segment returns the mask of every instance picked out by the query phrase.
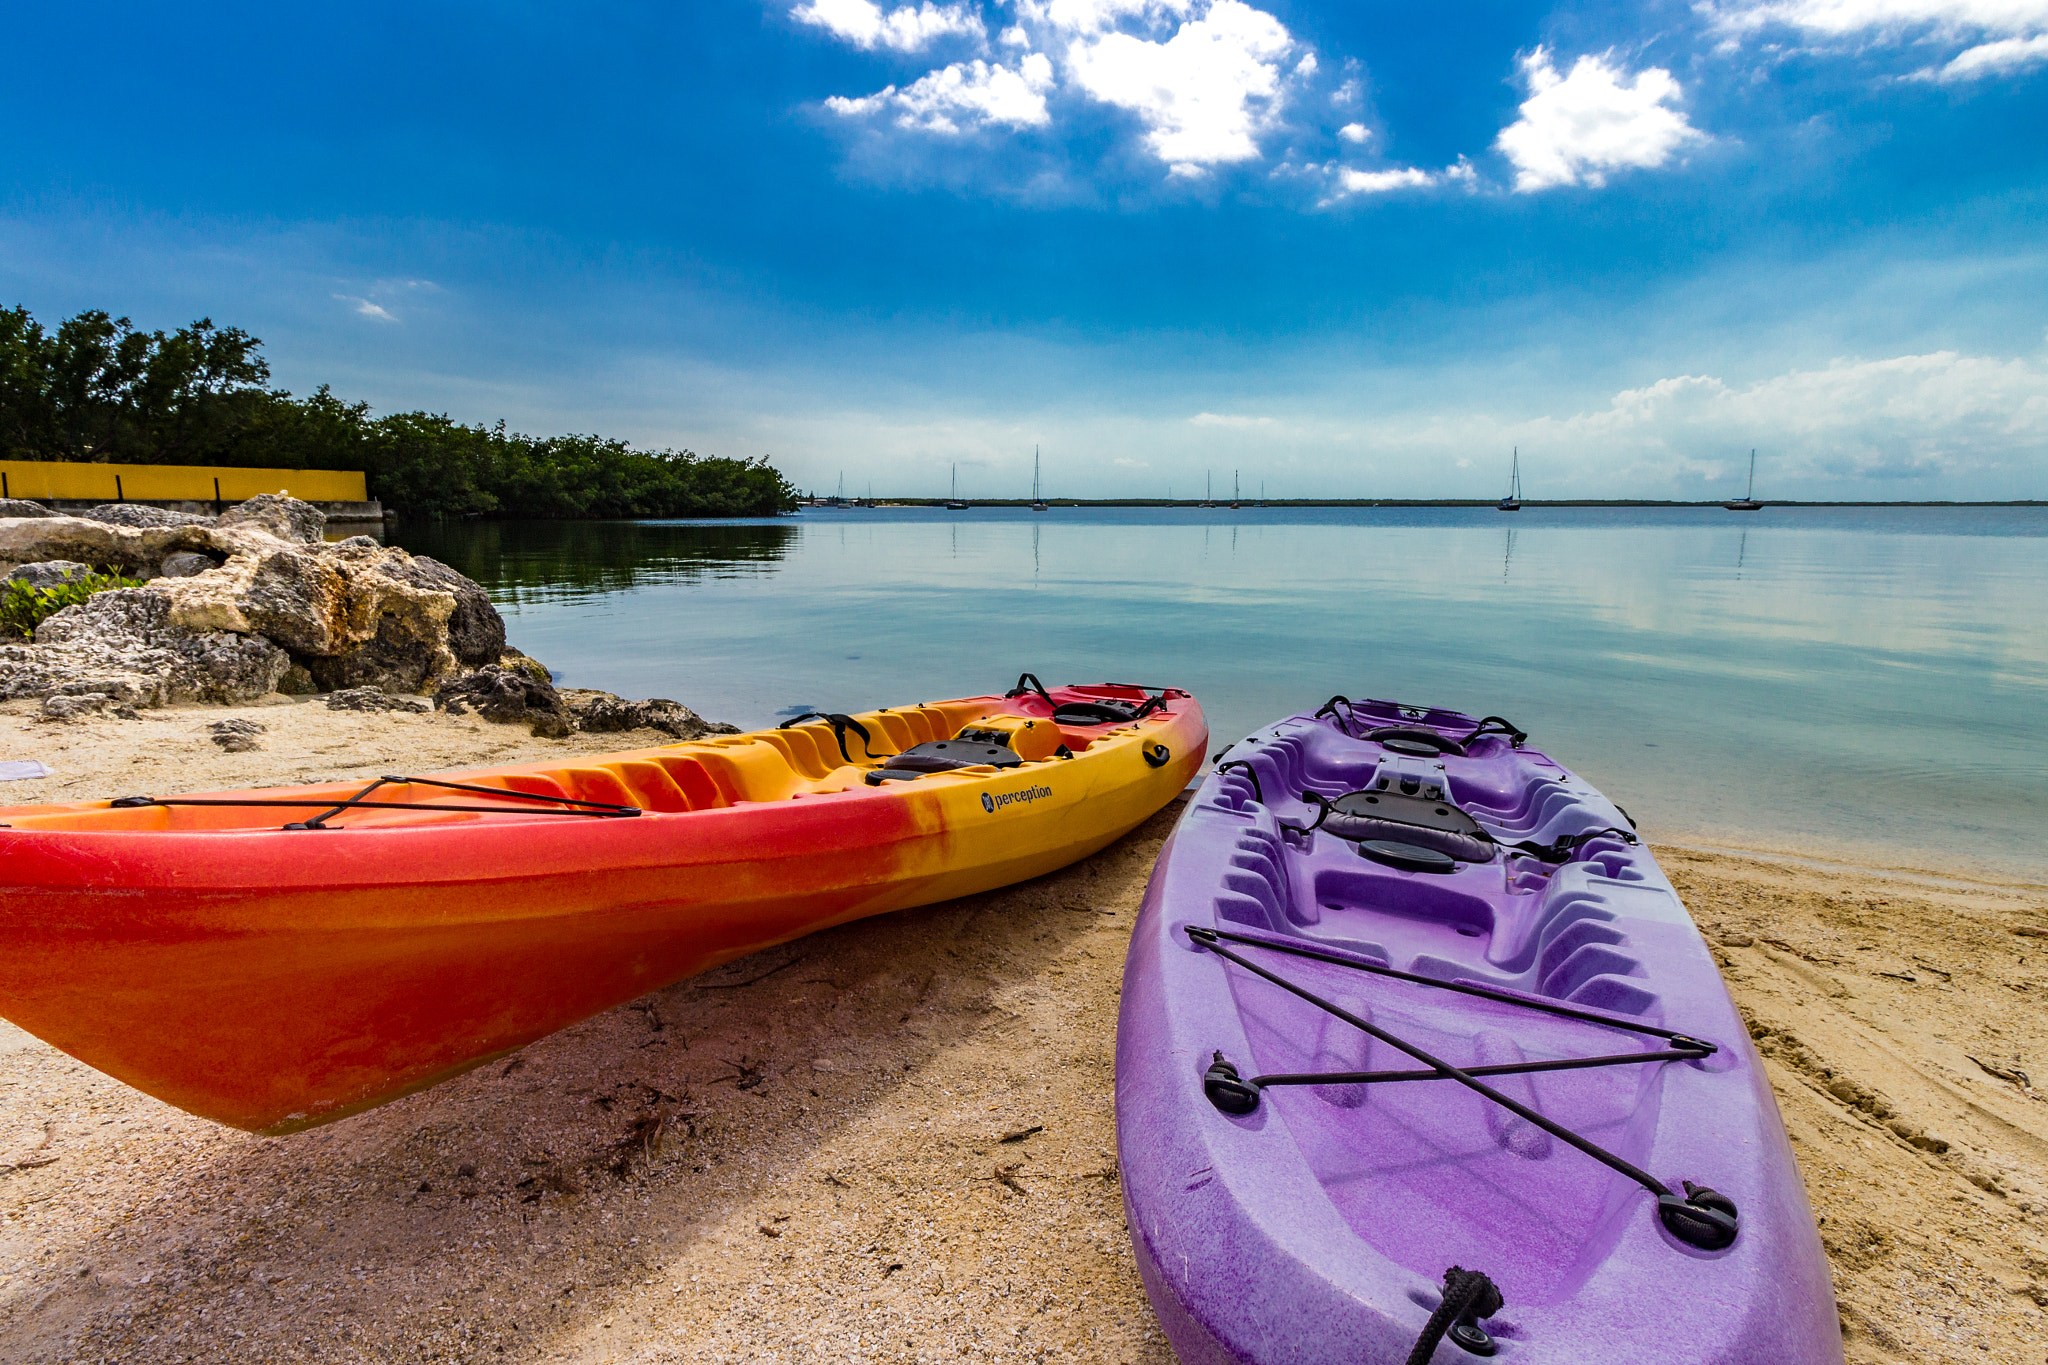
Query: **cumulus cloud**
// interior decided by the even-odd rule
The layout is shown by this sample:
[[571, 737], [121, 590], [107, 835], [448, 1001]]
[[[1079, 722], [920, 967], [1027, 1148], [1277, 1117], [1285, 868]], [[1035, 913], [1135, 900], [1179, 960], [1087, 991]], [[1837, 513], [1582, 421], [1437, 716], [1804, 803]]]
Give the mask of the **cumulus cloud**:
[[1370, 132], [1362, 123], [1349, 123], [1339, 128], [1339, 135], [1343, 140], [1356, 144], [1361, 144], [1368, 140]]
[[1701, 3], [1698, 7], [1731, 42], [1769, 28], [1798, 30], [1817, 42], [1968, 45], [1948, 62], [1912, 73], [1916, 78], [1946, 82], [1967, 81], [2014, 73], [2048, 62], [2048, 0], [1736, 0], [1725, 4]]
[[[1074, 40], [1065, 54], [1076, 85], [1098, 100], [1132, 111], [1146, 127], [1145, 144], [1178, 176], [1198, 176], [1215, 165], [1252, 160], [1260, 155], [1256, 137], [1275, 111], [1283, 61], [1296, 47], [1291, 34], [1277, 19], [1238, 0], [1215, 0], [1203, 17], [1185, 23], [1164, 43], [1118, 31]], [[1075, 7], [1121, 4], [1123, 0], [1070, 0]]]
[[1520, 107], [1518, 120], [1499, 134], [1495, 145], [1516, 168], [1515, 190], [1524, 193], [1580, 183], [1601, 187], [1608, 172], [1662, 166], [1688, 144], [1706, 139], [1675, 106], [1683, 94], [1677, 82], [1663, 68], [1649, 68], [1628, 79], [1606, 54], [1580, 56], [1567, 75], [1559, 76], [1547, 49], [1540, 47], [1520, 59], [1528, 97]]
[[893, 86], [862, 98], [830, 97], [825, 107], [844, 117], [859, 118], [893, 110], [897, 126], [948, 135], [960, 134], [962, 121], [975, 126], [1001, 125], [1016, 129], [1045, 126], [1051, 121], [1044, 94], [1054, 84], [1051, 63], [1042, 53], [1029, 53], [1014, 69], [977, 60], [934, 70], [903, 90]]
[[1970, 356], [1946, 351], [1873, 360], [1839, 359], [1819, 369], [1799, 370], [1740, 387], [1706, 375], [1680, 375], [1616, 394], [1608, 409], [1549, 424], [1560, 439], [1657, 452], [1694, 455], [1719, 450], [1737, 452], [1766, 441], [1780, 445], [1792, 465], [1808, 475], [1888, 479], [1966, 472], [2037, 451], [2048, 441], [2048, 366], [2036, 360]]
[[791, 10], [792, 17], [803, 23], [823, 28], [862, 49], [886, 48], [906, 52], [920, 51], [941, 37], [958, 34], [985, 40], [986, 32], [979, 11], [964, 4], [937, 6], [926, 0], [918, 9], [905, 5], [887, 13], [872, 0], [812, 0]]

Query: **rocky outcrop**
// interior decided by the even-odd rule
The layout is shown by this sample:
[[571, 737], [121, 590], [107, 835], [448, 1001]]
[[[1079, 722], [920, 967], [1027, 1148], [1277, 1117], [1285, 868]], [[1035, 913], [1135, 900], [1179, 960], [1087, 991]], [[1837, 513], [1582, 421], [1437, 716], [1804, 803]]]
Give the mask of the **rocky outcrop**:
[[51, 517], [58, 514], [38, 503], [29, 500], [10, 498], [0, 498], [0, 518], [40, 518]]
[[292, 691], [329, 691], [368, 686], [391, 692], [423, 693], [474, 664], [497, 661], [504, 645], [503, 622], [480, 587], [448, 567], [359, 536], [337, 546], [319, 541], [325, 518], [316, 508], [281, 495], [263, 495], [210, 520], [118, 503], [97, 510], [122, 521], [90, 517], [0, 518], [0, 573], [14, 566], [41, 565], [30, 577], [62, 572], [55, 560], [146, 580], [145, 588], [96, 595], [45, 620], [33, 645], [0, 645], [0, 696], [71, 695], [100, 691], [136, 706], [187, 700], [242, 701], [274, 690], [290, 673]]
[[102, 694], [120, 705], [154, 706], [187, 701], [230, 703], [246, 701], [273, 691], [291, 660], [284, 650], [262, 637], [223, 631], [193, 631], [175, 622], [168, 598], [145, 587], [105, 591], [49, 617], [37, 627], [34, 643], [0, 645], [0, 697]]
[[673, 700], [657, 698], [635, 701], [627, 700], [609, 692], [581, 689], [565, 689], [560, 692], [576, 731], [597, 733], [650, 729], [661, 731], [681, 740], [694, 740], [710, 734], [738, 733], [737, 727], [728, 724], [709, 722], [687, 707]]
[[204, 515], [175, 511], [137, 503], [99, 504], [75, 515], [105, 524], [134, 528], [158, 528], [193, 525], [211, 525], [215, 519]]
[[208, 729], [213, 742], [228, 752], [247, 752], [261, 748], [258, 737], [267, 731], [267, 727], [257, 722], [244, 718], [230, 718], [212, 722]]
[[533, 736], [560, 738], [572, 733], [572, 720], [561, 697], [549, 682], [523, 669], [491, 664], [443, 683], [435, 692], [434, 705], [455, 715], [473, 711], [485, 719], [503, 723], [530, 723]]
[[227, 510], [214, 521], [220, 528], [253, 527], [266, 531], [279, 539], [294, 543], [317, 544], [321, 542], [327, 517], [317, 507], [284, 494], [261, 494]]
[[397, 695], [376, 688], [364, 687], [336, 691], [326, 697], [325, 703], [328, 710], [367, 712], [426, 712], [432, 709], [430, 703], [422, 697]]

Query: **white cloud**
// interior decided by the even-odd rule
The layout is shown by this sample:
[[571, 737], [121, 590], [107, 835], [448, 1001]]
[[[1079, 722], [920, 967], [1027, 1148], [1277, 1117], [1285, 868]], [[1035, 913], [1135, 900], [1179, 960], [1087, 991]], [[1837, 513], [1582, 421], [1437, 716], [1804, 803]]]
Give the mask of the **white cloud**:
[[[1179, 176], [1198, 176], [1212, 166], [1255, 159], [1260, 155], [1255, 138], [1277, 109], [1282, 60], [1295, 48], [1294, 39], [1277, 19], [1238, 0], [1215, 0], [1203, 17], [1183, 24], [1168, 41], [1161, 43], [1116, 31], [1072, 42], [1066, 58], [1075, 83], [1096, 99], [1134, 112], [1146, 126], [1145, 144]], [[1068, 2], [1078, 9], [1121, 6], [1126, 0], [1054, 0], [1053, 10]]]
[[1343, 140], [1356, 144], [1362, 144], [1367, 141], [1370, 136], [1369, 130], [1361, 123], [1352, 123], [1342, 126], [1339, 130], [1339, 135]]
[[1947, 63], [1913, 72], [1916, 79], [1956, 82], [2014, 73], [2048, 61], [2048, 0], [1736, 0], [1728, 5], [1701, 4], [1696, 7], [1709, 17], [1712, 26], [1733, 40], [1771, 28], [1791, 28], [1823, 42], [1855, 39], [1859, 43], [1920, 44], [1932, 42], [1970, 45]]
[[1015, 129], [1044, 126], [1051, 122], [1044, 94], [1054, 83], [1051, 62], [1041, 53], [1030, 53], [1013, 69], [976, 60], [970, 63], [956, 63], [929, 73], [902, 91], [892, 85], [872, 95], [856, 99], [830, 97], [825, 107], [845, 117], [865, 117], [893, 109], [897, 126], [950, 135], [961, 133], [959, 118], [979, 127], [997, 123]]
[[1042, 4], [1030, 0], [1019, 0], [1019, 16], [1037, 19], [1070, 34], [1089, 34], [1103, 31], [1122, 21], [1135, 18], [1154, 23], [1164, 17], [1186, 15], [1192, 7], [1193, 0], [1043, 0]]
[[918, 9], [906, 5], [887, 12], [871, 0], [812, 0], [791, 10], [792, 17], [801, 22], [826, 29], [862, 49], [886, 48], [908, 52], [919, 51], [941, 37], [955, 34], [985, 39], [986, 33], [979, 11], [959, 3], [939, 7], [926, 0]]
[[1409, 167], [1370, 171], [1342, 168], [1337, 175], [1339, 183], [1344, 192], [1373, 194], [1403, 189], [1428, 187], [1438, 182], [1435, 174], [1416, 168]]
[[1499, 134], [1495, 145], [1516, 168], [1515, 190], [1523, 193], [1578, 183], [1599, 187], [1611, 170], [1660, 167], [1687, 144], [1705, 139], [1674, 106], [1683, 95], [1678, 84], [1664, 68], [1648, 68], [1630, 79], [1604, 55], [1580, 56], [1568, 75], [1559, 77], [1547, 49], [1540, 47], [1520, 60], [1529, 96], [1520, 107], [1520, 118]]
[[1271, 417], [1212, 413], [1204, 411], [1189, 419], [1192, 425], [1203, 427], [1218, 427], [1236, 429], [1248, 429], [1274, 426], [1277, 420]]
[[1149, 462], [1139, 459], [1119, 457], [1114, 459], [1112, 463], [1115, 467], [1132, 470], [1142, 470], [1151, 468]]
[[2038, 360], [1977, 357], [1947, 351], [1877, 360], [1839, 359], [1820, 369], [1794, 371], [1740, 388], [1708, 375], [1680, 375], [1616, 394], [1607, 410], [1546, 424], [1562, 440], [1635, 449], [1646, 456], [1738, 452], [1761, 443], [1777, 443], [1791, 467], [1811, 476], [1895, 479], [1964, 472], [2016, 456], [2027, 457], [2048, 442], [2048, 365]]
[[1775, 24], [1832, 37], [1874, 33], [1896, 38], [1929, 31], [1953, 35], [1969, 33], [2023, 34], [2048, 28], [2048, 0], [1749, 0], [1724, 6], [1705, 4], [1698, 6], [1722, 32], [1752, 32]]
[[1916, 73], [1917, 77], [1946, 83], [1978, 79], [2015, 72], [2048, 61], [2048, 33], [2025, 38], [2008, 38], [1968, 48], [1939, 69], [1929, 69]]
[[336, 299], [353, 305], [352, 311], [359, 315], [383, 322], [398, 322], [396, 316], [377, 304], [365, 298], [337, 293], [332, 296]]
[[1429, 171], [1412, 167], [1395, 167], [1369, 171], [1334, 165], [1323, 168], [1333, 174], [1336, 187], [1324, 204], [1329, 204], [1350, 195], [1373, 195], [1411, 189], [1421, 189], [1459, 183], [1469, 188], [1476, 184], [1476, 171], [1462, 157], [1458, 162], [1439, 171]]

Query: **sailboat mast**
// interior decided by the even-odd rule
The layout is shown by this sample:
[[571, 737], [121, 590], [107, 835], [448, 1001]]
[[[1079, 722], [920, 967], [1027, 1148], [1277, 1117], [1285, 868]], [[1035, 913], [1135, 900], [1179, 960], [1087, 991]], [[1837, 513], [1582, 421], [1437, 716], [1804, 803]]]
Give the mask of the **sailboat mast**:
[[1755, 464], [1756, 460], [1756, 451], [1754, 447], [1751, 452], [1748, 484], [1748, 488], [1745, 495], [1745, 501], [1753, 501]]

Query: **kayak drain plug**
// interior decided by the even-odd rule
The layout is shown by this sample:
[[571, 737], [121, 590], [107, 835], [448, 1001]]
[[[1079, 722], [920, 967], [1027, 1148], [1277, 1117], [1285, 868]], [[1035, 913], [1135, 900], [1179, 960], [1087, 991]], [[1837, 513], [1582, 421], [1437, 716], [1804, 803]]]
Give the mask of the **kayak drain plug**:
[[1243, 1082], [1236, 1068], [1218, 1050], [1214, 1054], [1214, 1060], [1204, 1075], [1203, 1088], [1210, 1101], [1219, 1111], [1233, 1115], [1245, 1115], [1255, 1110], [1259, 1102], [1258, 1088]]

